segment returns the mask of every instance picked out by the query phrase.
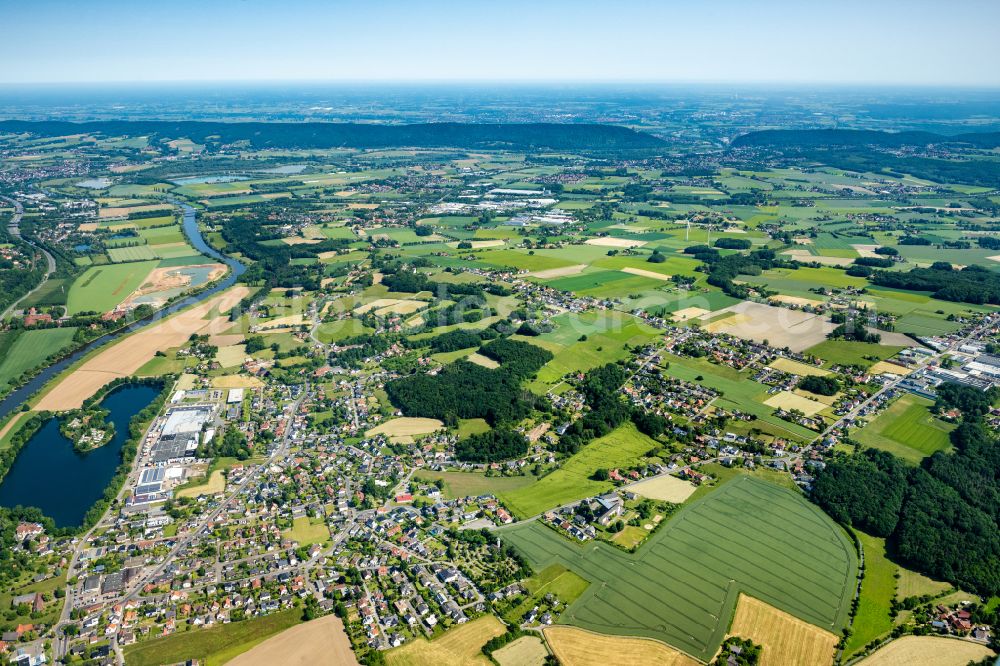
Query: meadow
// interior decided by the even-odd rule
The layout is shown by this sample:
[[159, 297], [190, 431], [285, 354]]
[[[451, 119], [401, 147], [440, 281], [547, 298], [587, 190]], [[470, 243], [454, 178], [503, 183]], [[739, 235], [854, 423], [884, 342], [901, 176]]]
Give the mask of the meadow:
[[905, 394], [881, 413], [865, 427], [855, 433], [854, 437], [864, 445], [888, 451], [914, 464], [918, 464], [923, 458], [936, 452], [950, 449], [949, 433], [955, 426], [936, 418], [928, 409], [934, 404], [929, 400], [910, 394]]
[[861, 532], [856, 532], [864, 551], [864, 578], [862, 582], [857, 611], [852, 624], [852, 634], [848, 639], [844, 648], [844, 656], [849, 656], [863, 649], [869, 642], [889, 633], [894, 625], [890, 612], [890, 606], [896, 594], [896, 574], [899, 568], [886, 558], [885, 539], [870, 536]]
[[602, 633], [656, 638], [706, 662], [713, 656], [727, 631], [740, 591], [834, 634], [839, 633], [847, 621], [857, 567], [854, 545], [839, 527], [797, 493], [742, 475], [686, 506], [632, 555], [602, 543], [575, 543], [537, 521], [501, 529], [498, 534], [521, 551], [536, 569], [559, 563], [592, 583], [567, 610], [559, 622]]
[[893, 357], [905, 347], [841, 340], [826, 340], [805, 350], [805, 354], [815, 356], [826, 361], [823, 366], [828, 367], [834, 365], [856, 365], [866, 368], [881, 360]]
[[604, 492], [613, 487], [609, 481], [596, 481], [591, 478], [596, 470], [602, 468], [608, 469], [635, 464], [645, 453], [658, 446], [656, 442], [638, 431], [630, 422], [602, 437], [594, 440], [570, 457], [558, 468], [530, 485], [514, 490], [499, 493], [499, 497], [514, 514], [522, 519], [579, 499]]
[[0, 388], [21, 376], [21, 374], [41, 364], [45, 359], [70, 345], [77, 328], [67, 327], [24, 331], [19, 333], [13, 332], [4, 334], [5, 337], [12, 337], [13, 341], [0, 355]]
[[91, 267], [75, 280], [70, 289], [67, 302], [67, 313], [71, 315], [86, 311], [105, 312], [112, 310], [142, 284], [145, 279], [157, 265], [157, 261], [141, 261], [121, 264], [98, 266]]
[[416, 475], [422, 479], [432, 482], [440, 480], [444, 483], [443, 493], [445, 497], [451, 499], [482, 495], [487, 493], [494, 494], [509, 493], [531, 485], [536, 481], [535, 477], [529, 476], [499, 476], [487, 477], [483, 472], [467, 472], [449, 471], [443, 472], [427, 470], [422, 470]]

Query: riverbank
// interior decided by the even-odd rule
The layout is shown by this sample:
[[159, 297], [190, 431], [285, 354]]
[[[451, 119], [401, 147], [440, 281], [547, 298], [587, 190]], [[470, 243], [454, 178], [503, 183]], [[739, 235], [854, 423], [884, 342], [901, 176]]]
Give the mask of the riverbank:
[[7, 394], [0, 402], [0, 422], [5, 429], [9, 418], [33, 399], [40, 399], [39, 393], [47, 388], [48, 383], [93, 354], [102, 350], [108, 343], [128, 336], [145, 328], [151, 324], [169, 317], [232, 287], [245, 271], [247, 266], [237, 260], [221, 253], [206, 242], [197, 226], [195, 208], [183, 202], [171, 201], [181, 207], [183, 213], [182, 228], [192, 246], [202, 254], [222, 262], [230, 269], [228, 275], [219, 282], [209, 285], [199, 293], [188, 295], [144, 319], [136, 321], [118, 330], [103, 335], [83, 345], [40, 371], [28, 381]]

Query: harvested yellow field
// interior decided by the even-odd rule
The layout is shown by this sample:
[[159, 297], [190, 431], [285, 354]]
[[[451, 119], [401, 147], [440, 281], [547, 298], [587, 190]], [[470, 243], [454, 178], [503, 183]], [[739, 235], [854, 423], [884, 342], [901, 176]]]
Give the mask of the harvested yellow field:
[[800, 376], [825, 376], [830, 374], [827, 370], [814, 366], [783, 357], [774, 360], [770, 365], [771, 368]]
[[826, 408], [827, 405], [812, 399], [804, 397], [788, 391], [781, 391], [764, 402], [765, 405], [786, 410], [796, 409], [802, 412], [807, 416], [812, 416]]
[[294, 626], [268, 639], [226, 663], [230, 666], [270, 666], [277, 663], [287, 666], [358, 666], [358, 662], [352, 650], [351, 645], [340, 618], [335, 615], [329, 615]]
[[824, 301], [799, 297], [780, 294], [769, 297], [769, 302], [793, 305], [800, 307], [809, 306], [818, 306], [823, 304]]
[[212, 379], [211, 383], [213, 388], [258, 388], [264, 386], [264, 382], [260, 378], [246, 375], [223, 375]]
[[657, 641], [643, 638], [604, 635], [569, 626], [550, 626], [543, 630], [547, 642], [555, 655], [564, 666], [607, 666], [611, 664], [618, 666], [645, 666], [649, 664], [660, 666], [698, 666], [699, 662], [683, 653]]
[[255, 324], [261, 327], [266, 327], [270, 328], [275, 327], [285, 327], [302, 325], [305, 321], [303, 314], [294, 314], [255, 322]]
[[801, 397], [823, 403], [824, 405], [831, 406], [835, 404], [844, 395], [839, 391], [831, 396], [827, 396], [820, 394], [815, 394], [803, 389], [795, 388], [792, 392]]
[[432, 641], [420, 638], [385, 653], [385, 661], [388, 666], [469, 666], [476, 665], [489, 666], [491, 662], [482, 654], [481, 649], [486, 642], [506, 632], [506, 627], [495, 616], [488, 615], [451, 629]]
[[188, 373], [183, 373], [179, 378], [175, 386], [175, 390], [190, 390], [195, 388], [197, 377], [196, 375]]
[[392, 314], [405, 315], [411, 314], [428, 306], [428, 302], [413, 300], [400, 300], [394, 304], [375, 310], [374, 314], [381, 317], [385, 317]]
[[631, 267], [626, 267], [621, 269], [621, 272], [663, 281], [671, 281], [671, 276], [653, 271]]
[[[374, 203], [349, 203], [347, 206], [348, 209], [353, 210], [373, 210], [378, 208], [380, 204]], [[350, 196], [354, 192], [338, 192], [336, 196]]]
[[246, 351], [246, 346], [241, 344], [219, 347], [216, 353], [215, 360], [224, 368], [229, 368], [239, 366], [248, 358]]
[[323, 241], [322, 239], [314, 238], [307, 238], [300, 236], [282, 237], [282, 242], [288, 245], [317, 244]]
[[807, 263], [813, 262], [829, 266], [845, 266], [853, 264], [853, 258], [816, 255], [811, 254], [808, 250], [792, 250], [784, 251], [782, 254], [790, 257], [792, 260]]
[[761, 666], [818, 666], [832, 664], [838, 639], [834, 634], [792, 616], [745, 594], [740, 595], [729, 635], [746, 638], [762, 646]]
[[[467, 241], [472, 244], [472, 249], [480, 249], [504, 246], [505, 240], [495, 239], [493, 240], [477, 240]], [[459, 242], [451, 242], [446, 244], [450, 246], [450, 247], [457, 248]]]
[[673, 320], [679, 322], [687, 321], [687, 320], [695, 318], [700, 318], [711, 313], [707, 309], [696, 307], [688, 307], [672, 313]]
[[152, 211], [166, 211], [171, 210], [171, 206], [166, 204], [152, 204], [150, 205], [144, 205], [128, 207], [109, 207], [99, 209], [99, 218], [104, 219], [123, 217], [131, 213], [147, 212]]
[[587, 264], [579, 264], [565, 267], [543, 270], [530, 273], [528, 275], [541, 279], [551, 279], [580, 274], [587, 266]]
[[708, 332], [713, 333], [724, 331], [729, 328], [733, 328], [750, 322], [750, 316], [740, 313], [734, 313], [704, 325], [702, 329]]
[[903, 366], [893, 363], [885, 361], [880, 361], [869, 367], [869, 372], [873, 374], [881, 374], [886, 373], [898, 375], [906, 375], [911, 374], [912, 370]]
[[385, 422], [367, 431], [366, 435], [384, 434], [390, 437], [423, 435], [432, 433], [444, 427], [443, 422], [437, 419], [412, 417], [400, 417]]
[[176, 492], [176, 497], [197, 497], [201, 495], [209, 495], [221, 493], [225, 491], [226, 483], [224, 474], [222, 470], [214, 470], [205, 483], [180, 490]]
[[218, 347], [223, 347], [235, 345], [240, 343], [244, 340], [245, 336], [241, 334], [219, 334], [217, 335], [213, 335], [209, 337], [209, 344]]
[[777, 348], [788, 347], [793, 351], [800, 352], [825, 340], [828, 333], [835, 327], [826, 317], [801, 310], [795, 310], [748, 301], [744, 301], [728, 307], [718, 312], [731, 312], [740, 315], [707, 324], [704, 328], [710, 332], [722, 332], [742, 338], [762, 342], [767, 340], [770, 345]]
[[210, 314], [227, 312], [251, 291], [245, 287], [236, 287], [129, 336], [98, 353], [60, 381], [45, 395], [41, 398], [36, 406], [38, 410], [60, 411], [79, 408], [84, 400], [95, 394], [99, 389], [117, 377], [130, 376], [146, 363], [154, 358], [156, 352], [180, 346], [188, 340], [192, 333], [205, 334], [214, 334], [231, 325], [227, 317], [215, 316], [209, 318]]
[[78, 231], [83, 232], [88, 232], [88, 233], [97, 231], [98, 227], [99, 227], [98, 223], [81, 223], [78, 228]]
[[360, 306], [353, 311], [357, 314], [364, 314], [371, 311], [378, 316], [385, 316], [388, 314], [411, 314], [428, 305], [427, 301], [421, 301], [409, 299], [404, 299], [382, 298]]
[[904, 636], [891, 642], [860, 662], [859, 666], [964, 666], [970, 662], [993, 656], [993, 651], [981, 644], [957, 639], [934, 636]]
[[498, 368], [500, 364], [494, 360], [476, 352], [475, 352], [466, 357], [466, 360], [484, 367], [492, 369]]
[[523, 636], [500, 649], [492, 653], [493, 658], [502, 666], [544, 666], [548, 653], [541, 639], [535, 636]]
[[851, 246], [862, 258], [879, 258], [882, 256], [873, 251], [879, 247], [877, 244], [852, 244]]
[[647, 241], [634, 240], [610, 237], [600, 237], [586, 240], [585, 243], [591, 245], [604, 247], [625, 248], [634, 248], [644, 246]]
[[675, 503], [683, 503], [695, 492], [696, 486], [688, 481], [669, 475], [662, 475], [656, 477], [643, 480], [627, 487], [630, 491], [647, 498]]

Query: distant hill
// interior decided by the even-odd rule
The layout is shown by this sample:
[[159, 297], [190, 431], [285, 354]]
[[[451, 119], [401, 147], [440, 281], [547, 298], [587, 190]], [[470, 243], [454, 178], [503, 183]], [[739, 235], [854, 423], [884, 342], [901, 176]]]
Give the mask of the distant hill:
[[0, 132], [29, 133], [39, 136], [52, 137], [84, 133], [108, 136], [153, 136], [163, 138], [188, 138], [197, 143], [224, 144], [246, 141], [254, 148], [334, 148], [443, 147], [489, 149], [621, 150], [658, 148], [666, 145], [662, 139], [624, 127], [599, 124], [558, 124], [552, 123], [486, 124], [438, 123], [392, 125], [312, 122], [302, 123], [168, 121], [105, 121], [85, 122], [0, 120]]
[[932, 144], [964, 144], [981, 148], [989, 148], [1000, 147], [1000, 133], [968, 133], [949, 136], [927, 132], [903, 132], [895, 133], [870, 130], [816, 129], [812, 130], [763, 130], [742, 135], [733, 140], [732, 147], [737, 148], [748, 147], [795, 148], [823, 148], [868, 146], [873, 145], [889, 148], [907, 146], [926, 146]]

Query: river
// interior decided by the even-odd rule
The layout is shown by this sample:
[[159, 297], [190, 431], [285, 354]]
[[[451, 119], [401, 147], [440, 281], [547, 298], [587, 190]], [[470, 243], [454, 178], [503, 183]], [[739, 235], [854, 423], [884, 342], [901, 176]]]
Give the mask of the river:
[[60, 527], [80, 525], [89, 508], [101, 498], [121, 459], [121, 451], [128, 437], [128, 425], [133, 416], [151, 403], [160, 391], [155, 386], [139, 385], [125, 385], [112, 390], [100, 404], [110, 412], [108, 419], [116, 428], [111, 440], [98, 448], [83, 454], [75, 452], [71, 441], [61, 434], [57, 417], [50, 418], [23, 447], [0, 485], [0, 506], [11, 507], [17, 505], [38, 507]]
[[195, 209], [186, 203], [173, 202], [180, 206], [183, 212], [182, 226], [185, 234], [193, 247], [203, 254], [226, 264], [230, 270], [226, 277], [208, 289], [200, 293], [180, 300], [156, 312], [148, 318], [134, 322], [123, 329], [99, 337], [65, 358], [45, 368], [25, 384], [9, 393], [0, 403], [0, 421], [19, 409], [26, 400], [48, 382], [91, 351], [160, 319], [212, 296], [234, 285], [239, 277], [246, 269], [245, 265], [235, 259], [222, 254], [209, 246], [202, 236], [198, 228]]

